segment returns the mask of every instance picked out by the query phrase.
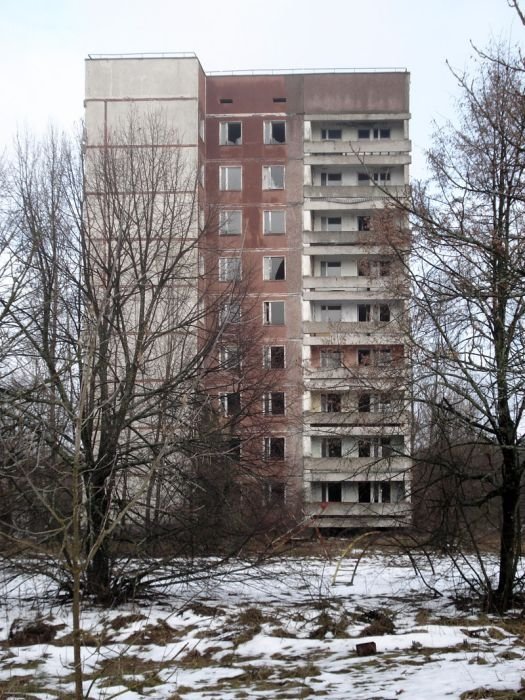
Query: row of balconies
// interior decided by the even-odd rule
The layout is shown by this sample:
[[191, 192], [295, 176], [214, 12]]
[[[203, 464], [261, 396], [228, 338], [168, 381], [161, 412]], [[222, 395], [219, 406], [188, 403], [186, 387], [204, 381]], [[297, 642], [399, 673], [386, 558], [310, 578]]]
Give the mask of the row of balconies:
[[[401, 426], [407, 426], [410, 420], [410, 416], [407, 411], [399, 410], [394, 410], [390, 412], [370, 412], [346, 411], [335, 412], [307, 411], [303, 413], [303, 419], [306, 426], [314, 426], [320, 423], [327, 426], [359, 427], [366, 426], [394, 426], [398, 428]], [[314, 434], [315, 430], [308, 434]], [[358, 434], [355, 430], [352, 434]], [[371, 431], [367, 430], [367, 434]]]

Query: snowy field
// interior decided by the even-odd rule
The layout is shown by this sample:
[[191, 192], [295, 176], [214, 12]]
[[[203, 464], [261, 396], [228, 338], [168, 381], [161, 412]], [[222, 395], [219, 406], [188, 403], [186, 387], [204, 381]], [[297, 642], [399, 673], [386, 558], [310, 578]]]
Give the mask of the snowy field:
[[[331, 698], [335, 700], [429, 700], [447, 698], [522, 698], [521, 683], [525, 675], [525, 621], [518, 610], [503, 619], [456, 607], [454, 596], [459, 584], [443, 561], [434, 572], [424, 561], [420, 562], [427, 581], [417, 578], [405, 556], [366, 555], [356, 568], [356, 558], [326, 560], [290, 557], [268, 565], [262, 570], [237, 574], [224, 570], [221, 580], [210, 582], [206, 588], [188, 585], [168, 590], [157, 602], [129, 604], [110, 611], [93, 608], [83, 610], [85, 696], [96, 700], [152, 698], [176, 700], [278, 698]], [[72, 698], [73, 686], [70, 608], [39, 594], [39, 581], [4, 581], [0, 627], [0, 699], [22, 698], [61, 699]], [[21, 645], [7, 642], [14, 620], [42, 620], [55, 638], [45, 643]], [[369, 656], [357, 656], [356, 644], [375, 641], [377, 653]]]

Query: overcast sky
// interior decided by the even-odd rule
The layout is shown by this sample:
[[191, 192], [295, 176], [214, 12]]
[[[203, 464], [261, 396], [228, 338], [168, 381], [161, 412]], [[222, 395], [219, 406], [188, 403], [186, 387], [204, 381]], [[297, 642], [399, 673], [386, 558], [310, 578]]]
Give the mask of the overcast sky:
[[440, 122], [454, 115], [455, 80], [446, 67], [447, 59], [459, 72], [470, 66], [473, 54], [472, 43], [484, 48], [492, 41], [516, 44], [525, 42], [525, 31], [504, 0], [218, 0], [0, 0], [0, 93], [2, 97], [0, 113], [0, 144], [8, 143], [17, 128], [41, 129], [51, 121], [65, 128], [82, 118], [84, 83], [84, 60], [87, 54], [195, 51], [206, 71], [214, 70], [405, 67], [411, 72], [411, 100], [414, 176], [424, 175], [424, 150], [429, 146], [433, 120]]

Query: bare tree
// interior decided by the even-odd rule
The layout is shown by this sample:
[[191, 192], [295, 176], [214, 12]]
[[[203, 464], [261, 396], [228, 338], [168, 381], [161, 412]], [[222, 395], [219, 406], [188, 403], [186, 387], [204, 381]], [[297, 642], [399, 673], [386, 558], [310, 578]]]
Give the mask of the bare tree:
[[[523, 426], [525, 365], [523, 356], [525, 296], [523, 261], [524, 257], [525, 127], [522, 73], [516, 70], [511, 58], [501, 52], [490, 60], [480, 59], [475, 77], [459, 76], [462, 93], [458, 126], [449, 125], [436, 133], [434, 146], [428, 153], [431, 181], [413, 186], [409, 206], [399, 201], [398, 205], [411, 212], [413, 228], [412, 254], [408, 271], [413, 287], [410, 333], [416, 402], [427, 408], [418, 412], [420, 430], [426, 421], [430, 449], [424, 450], [431, 480], [454, 483], [461, 525], [475, 543], [480, 530], [471, 529], [472, 508], [490, 507], [490, 517], [496, 518], [499, 535], [499, 574], [496, 583], [485, 569], [482, 552], [478, 551], [483, 573], [480, 581], [489, 609], [503, 611], [511, 606], [519, 583], [517, 569], [521, 548], [520, 502], [524, 469], [523, 448]], [[391, 239], [396, 226], [384, 222], [384, 230]]]
[[[228, 556], [282, 516], [282, 503], [277, 508], [263, 493], [277, 466], [263, 458], [262, 396], [271, 378], [253, 353], [244, 352], [248, 338], [254, 342], [252, 300], [245, 295], [245, 282], [234, 275], [228, 284], [216, 285], [217, 258], [206, 245], [207, 233], [215, 223], [214, 211], [203, 221], [196, 168], [184, 158], [183, 149], [162, 144], [177, 143], [158, 114], [139, 123], [132, 118], [100, 147], [85, 150], [85, 167], [72, 146], [53, 137], [44, 148], [21, 144], [12, 176], [11, 223], [24, 247], [33, 253], [24, 266], [26, 281], [14, 304], [2, 303], [10, 330], [17, 339], [17, 369], [3, 387], [7, 437], [15, 438], [14, 425], [26, 438], [12, 454], [9, 486], [21, 504], [38, 503], [43, 516], [4, 530], [5, 540], [30, 551], [63, 586], [72, 590], [76, 571], [83, 591], [106, 603], [128, 597], [152, 580], [153, 572], [178, 556], [179, 564], [166, 575], [171, 577], [195, 572], [194, 554], [212, 551]], [[135, 147], [137, 129], [141, 130], [142, 147]]]

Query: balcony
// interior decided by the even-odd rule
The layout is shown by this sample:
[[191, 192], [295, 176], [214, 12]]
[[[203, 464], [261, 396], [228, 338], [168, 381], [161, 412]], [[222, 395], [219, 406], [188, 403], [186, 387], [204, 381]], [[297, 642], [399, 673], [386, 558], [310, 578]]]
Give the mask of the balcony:
[[396, 427], [402, 430], [408, 426], [409, 419], [409, 415], [407, 411], [399, 410], [394, 410], [387, 412], [370, 412], [348, 411], [333, 412], [311, 411], [307, 411], [303, 413], [303, 419], [306, 426], [321, 424], [329, 426], [358, 427], [368, 426], [381, 427]]
[[378, 458], [374, 459], [353, 457], [337, 458], [326, 458], [304, 457], [304, 468], [307, 481], [360, 481], [364, 479], [373, 480], [374, 475], [380, 480], [402, 479], [406, 477], [409, 473], [412, 465], [409, 457], [399, 455], [388, 458]]
[[[395, 389], [404, 389], [408, 378], [408, 369], [403, 363], [392, 363], [381, 366], [354, 366], [333, 369], [316, 367], [306, 368], [304, 374], [305, 390], [309, 391], [342, 390], [361, 389], [365, 388], [381, 391], [387, 391]], [[308, 341], [307, 345], [316, 344]]]
[[366, 517], [379, 518], [386, 517], [404, 520], [410, 517], [411, 510], [408, 502], [392, 503], [330, 503], [312, 502], [305, 504], [307, 515], [314, 516], [318, 515], [323, 518], [333, 516], [343, 516], [348, 518], [359, 517]]
[[354, 199], [358, 198], [364, 200], [370, 207], [370, 202], [374, 200], [384, 201], [388, 201], [390, 196], [401, 198], [406, 196], [408, 185], [390, 185], [383, 187], [379, 187], [372, 184], [364, 185], [332, 186], [325, 186], [305, 185], [303, 189], [304, 198], [320, 199], [324, 200], [328, 199], [333, 200], [339, 198]]
[[304, 140], [305, 163], [307, 158], [319, 154], [340, 154], [346, 156], [358, 156], [362, 159], [366, 159], [370, 155], [393, 156], [404, 155], [408, 156], [412, 148], [410, 139], [351, 140], [331, 139], [321, 140], [310, 140]]

